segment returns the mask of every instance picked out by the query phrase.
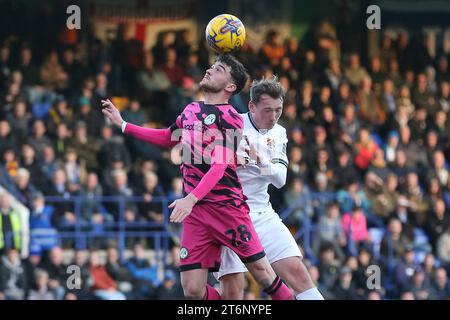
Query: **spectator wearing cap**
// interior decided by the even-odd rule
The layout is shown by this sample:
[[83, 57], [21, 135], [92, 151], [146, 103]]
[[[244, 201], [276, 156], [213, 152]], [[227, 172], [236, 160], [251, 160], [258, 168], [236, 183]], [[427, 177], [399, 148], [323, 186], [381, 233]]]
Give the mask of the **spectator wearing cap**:
[[353, 282], [352, 270], [348, 267], [342, 267], [339, 271], [339, 276], [334, 287], [332, 291], [334, 296], [334, 299], [339, 300], [357, 300], [358, 297], [355, 286]]
[[392, 165], [395, 161], [396, 155], [396, 151], [398, 147], [399, 143], [399, 136], [397, 132], [395, 131], [390, 131], [387, 137], [387, 142], [384, 147], [386, 161], [388, 165]]
[[155, 295], [155, 299], [160, 300], [183, 300], [184, 296], [182, 288], [179, 283], [176, 282], [176, 277], [175, 273], [171, 270], [166, 270], [164, 274], [164, 278], [163, 282], [156, 290]]

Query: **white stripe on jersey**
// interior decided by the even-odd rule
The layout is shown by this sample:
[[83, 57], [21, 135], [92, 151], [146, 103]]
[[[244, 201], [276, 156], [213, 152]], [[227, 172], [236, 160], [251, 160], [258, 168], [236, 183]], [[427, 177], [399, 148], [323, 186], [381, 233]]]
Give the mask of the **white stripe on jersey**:
[[[257, 146], [258, 153], [262, 154], [265, 158], [273, 163], [277, 163], [280, 165], [288, 166], [288, 159], [286, 153], [286, 147], [288, 141], [285, 128], [278, 124], [271, 129], [261, 133], [257, 128], [253, 120], [250, 112], [242, 115], [244, 122], [244, 127], [243, 134], [247, 136], [250, 142]], [[270, 197], [267, 191], [271, 182], [267, 172], [254, 164], [249, 164], [244, 168], [239, 166], [237, 171], [244, 193], [248, 198], [247, 202], [251, 212], [266, 211], [271, 208]], [[242, 149], [246, 144], [245, 139], [242, 139], [241, 144], [243, 144]]]

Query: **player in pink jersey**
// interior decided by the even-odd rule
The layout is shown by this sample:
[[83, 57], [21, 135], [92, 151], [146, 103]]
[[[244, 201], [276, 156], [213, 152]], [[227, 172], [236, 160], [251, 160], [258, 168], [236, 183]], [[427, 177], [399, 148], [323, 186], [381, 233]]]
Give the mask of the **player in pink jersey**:
[[162, 147], [172, 147], [181, 142], [183, 153], [183, 163], [181, 168], [186, 196], [173, 202], [169, 207], [174, 208], [169, 221], [183, 223], [183, 230], [181, 240], [180, 259], [181, 280], [185, 296], [191, 299], [220, 299], [219, 293], [207, 283], [208, 271], [218, 271], [220, 263], [221, 245], [231, 248], [245, 264], [256, 280], [272, 298], [282, 300], [293, 299], [292, 293], [272, 269], [249, 216], [249, 212], [236, 171], [236, 152], [242, 136], [243, 122], [242, 118], [228, 102], [231, 96], [241, 91], [248, 79], [243, 65], [231, 55], [220, 55], [208, 70], [199, 84], [205, 94], [205, 102], [193, 102], [186, 107], [173, 125], [165, 129], [144, 128], [124, 122], [117, 108], [108, 100], [102, 100], [103, 113], [126, 134]]

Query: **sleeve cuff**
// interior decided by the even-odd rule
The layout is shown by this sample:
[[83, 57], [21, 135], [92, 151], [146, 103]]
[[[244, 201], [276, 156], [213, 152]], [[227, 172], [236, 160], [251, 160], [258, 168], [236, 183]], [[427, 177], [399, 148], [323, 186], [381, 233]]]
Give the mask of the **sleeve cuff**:
[[121, 126], [121, 130], [123, 134], [125, 131], [125, 130], [127, 123], [126, 121], [123, 121]]

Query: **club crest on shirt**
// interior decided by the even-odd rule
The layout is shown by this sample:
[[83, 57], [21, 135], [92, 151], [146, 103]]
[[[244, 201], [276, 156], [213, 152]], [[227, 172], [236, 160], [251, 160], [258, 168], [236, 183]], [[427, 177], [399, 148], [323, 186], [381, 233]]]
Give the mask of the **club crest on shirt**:
[[204, 124], [209, 126], [210, 125], [215, 122], [216, 118], [215, 114], [209, 114], [209, 115], [205, 117], [204, 122]]
[[184, 259], [187, 258], [188, 254], [188, 250], [184, 247], [183, 246], [180, 250], [179, 254], [180, 258], [180, 259]]
[[275, 140], [272, 138], [267, 138], [266, 142], [268, 147], [271, 149], [273, 149], [275, 146]]

